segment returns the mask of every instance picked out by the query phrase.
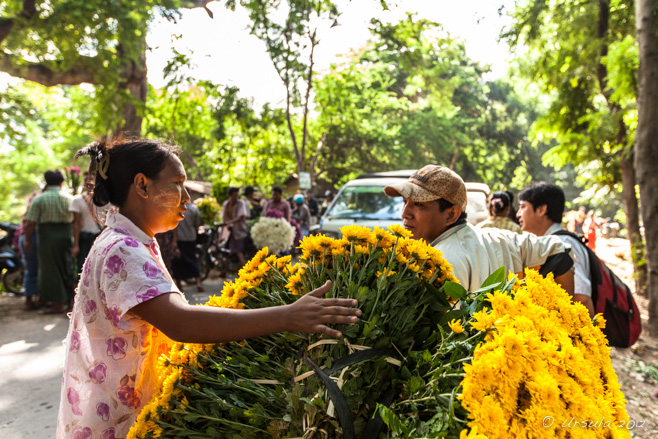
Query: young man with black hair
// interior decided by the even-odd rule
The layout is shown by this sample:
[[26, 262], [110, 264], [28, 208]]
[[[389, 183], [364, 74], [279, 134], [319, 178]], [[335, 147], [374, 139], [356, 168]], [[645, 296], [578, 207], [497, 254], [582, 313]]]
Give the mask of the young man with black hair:
[[573, 275], [570, 269], [573, 263], [569, 248], [557, 237], [540, 238], [527, 234], [520, 234], [498, 229], [477, 229], [466, 222], [466, 214], [467, 194], [465, 184], [459, 175], [447, 168], [434, 165], [427, 165], [412, 175], [407, 181], [385, 187], [384, 192], [391, 197], [402, 196], [405, 203], [402, 215], [404, 227], [412, 233], [414, 239], [423, 239], [434, 247], [442, 251], [444, 258], [453, 266], [453, 274], [460, 282], [463, 287], [471, 291], [480, 288], [485, 279], [501, 266], [515, 273], [521, 273], [526, 268], [551, 265], [555, 262], [561, 262], [554, 271], [556, 279], [566, 291], [573, 293]]
[[[523, 230], [538, 236], [549, 236], [560, 230], [565, 230], [561, 226], [565, 203], [564, 192], [557, 185], [539, 181], [528, 186], [519, 193], [519, 208], [517, 212], [517, 217]], [[576, 258], [574, 266], [574, 301], [580, 301], [589, 311], [592, 317], [594, 314], [594, 305], [591, 298], [591, 288], [590, 269], [588, 256], [584, 248], [575, 238], [565, 235], [558, 235], [558, 238], [571, 246]]]

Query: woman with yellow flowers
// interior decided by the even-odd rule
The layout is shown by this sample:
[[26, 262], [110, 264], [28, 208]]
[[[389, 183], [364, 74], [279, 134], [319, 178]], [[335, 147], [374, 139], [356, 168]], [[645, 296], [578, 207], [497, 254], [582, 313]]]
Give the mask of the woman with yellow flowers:
[[170, 339], [187, 342], [210, 343], [233, 341], [284, 331], [326, 334], [338, 338], [340, 331], [329, 328], [327, 324], [353, 324], [360, 313], [354, 299], [320, 299], [329, 290], [329, 282], [292, 304], [264, 309], [237, 310], [189, 305], [164, 266], [154, 234], [171, 230], [183, 219], [189, 195], [183, 185], [187, 175], [178, 156], [178, 148], [153, 140], [116, 140], [95, 142], [79, 151], [75, 156], [91, 155], [90, 171], [96, 172], [93, 202], [99, 206], [111, 203], [119, 210], [109, 214], [106, 222], [107, 228], [97, 239], [84, 265], [67, 338], [65, 367], [58, 420], [57, 438], [74, 437], [107, 439], [126, 436], [142, 406], [151, 399], [157, 379], [153, 366], [157, 358], [170, 344]]

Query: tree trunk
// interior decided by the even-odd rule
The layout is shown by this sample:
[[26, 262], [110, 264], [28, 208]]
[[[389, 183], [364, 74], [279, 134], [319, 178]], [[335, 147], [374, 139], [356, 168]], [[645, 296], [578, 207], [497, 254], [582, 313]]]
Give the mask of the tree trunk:
[[632, 156], [621, 158], [620, 164], [622, 175], [622, 195], [625, 215], [626, 217], [626, 227], [631, 249], [631, 253], [634, 271], [635, 287], [636, 292], [642, 294], [646, 293], [647, 277], [646, 263], [644, 265], [644, 244], [639, 225], [639, 213], [638, 202], [635, 189], [636, 181], [636, 173]]
[[129, 92], [132, 99], [128, 102], [124, 103], [123, 108], [124, 125], [121, 129], [122, 133], [127, 137], [138, 137], [141, 135], [143, 107], [146, 101], [148, 86], [146, 75], [144, 71], [143, 78], [127, 84], [125, 89]]
[[[636, 176], [633, 159], [634, 153], [632, 149], [629, 153], [623, 155], [620, 161], [622, 176], [622, 193], [626, 222], [626, 226], [631, 248], [631, 253], [634, 269], [635, 291], [641, 294], [645, 293], [647, 281], [644, 244], [640, 231], [638, 202], [635, 189], [636, 185]], [[608, 54], [608, 47], [607, 38], [609, 33], [610, 5], [610, 0], [599, 0], [599, 13], [597, 27], [597, 38], [601, 41], [597, 71], [597, 76], [600, 90], [606, 100], [611, 115], [616, 115], [620, 113], [621, 109], [619, 105], [611, 99], [612, 92], [608, 85], [608, 70], [603, 61]], [[625, 121], [620, 117], [618, 122], [619, 126], [615, 141], [618, 145], [626, 146], [628, 142], [628, 132]]]
[[145, 53], [146, 49], [145, 31], [144, 36], [141, 42], [143, 48], [140, 52], [139, 58], [131, 62], [126, 68], [127, 73], [126, 77], [126, 81], [120, 85], [127, 91], [129, 95], [128, 99], [123, 102], [123, 109], [122, 111], [124, 123], [120, 131], [127, 137], [139, 137], [141, 134], [141, 129], [148, 89], [147, 74], [146, 57]]
[[636, 134], [636, 160], [637, 178], [640, 190], [642, 215], [644, 220], [647, 250], [646, 254], [648, 271], [649, 321], [649, 333], [654, 337], [658, 336], [658, 222], [658, 175], [656, 171], [658, 163], [658, 100], [658, 21], [657, 14], [658, 2], [654, 0], [636, 0], [636, 11], [637, 38], [639, 45], [638, 94], [637, 98], [638, 114], [638, 124]]

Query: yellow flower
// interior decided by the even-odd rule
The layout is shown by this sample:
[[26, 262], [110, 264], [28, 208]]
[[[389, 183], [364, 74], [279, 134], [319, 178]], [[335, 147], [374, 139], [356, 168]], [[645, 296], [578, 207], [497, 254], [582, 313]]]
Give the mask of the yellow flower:
[[318, 245], [323, 248], [326, 252], [330, 251], [331, 248], [334, 241], [334, 239], [327, 237], [324, 235], [317, 235], [316, 237], [317, 245]]
[[487, 312], [487, 308], [486, 307], [479, 311], [474, 313], [472, 317], [475, 321], [469, 323], [475, 329], [479, 331], [484, 332], [493, 327], [497, 318], [495, 314]]
[[465, 429], [460, 432], [460, 439], [488, 439], [487, 435], [479, 434], [477, 432], [478, 427], [474, 425], [471, 429], [470, 432]]
[[285, 287], [294, 295], [304, 294], [303, 288], [303, 284], [302, 279], [300, 273], [295, 273], [288, 278], [288, 283]]
[[400, 253], [396, 253], [396, 259], [400, 264], [405, 265], [409, 263], [410, 259], [407, 258], [404, 254]]
[[412, 237], [412, 233], [399, 224], [395, 224], [388, 226], [388, 228], [391, 232], [397, 236], [406, 238], [410, 238]]
[[322, 255], [324, 251], [319, 242], [315, 237], [307, 237], [302, 240], [299, 248], [302, 250], [302, 257], [308, 261], [313, 258], [317, 258]]
[[294, 274], [299, 271], [300, 267], [300, 263], [295, 263], [297, 264], [291, 265], [289, 264], [284, 267], [282, 271], [281, 269], [282, 274], [286, 275], [287, 274], [288, 276]]
[[358, 241], [369, 241], [372, 235], [371, 231], [367, 228], [362, 226], [354, 225], [349, 225], [339, 228], [342, 234], [344, 239], [351, 242]]
[[406, 241], [406, 249], [410, 256], [411, 256], [417, 260], [425, 260], [430, 259], [429, 247], [424, 240], [412, 240]]
[[339, 256], [343, 256], [349, 253], [349, 241], [346, 241], [348, 240], [344, 238], [340, 240], [335, 240], [332, 244], [331, 252], [332, 256], [338, 257]]
[[448, 325], [456, 334], [461, 333], [465, 331], [465, 330], [461, 324], [461, 322], [456, 319], [454, 319], [449, 322], [448, 321]]
[[594, 317], [592, 321], [594, 325], [595, 326], [603, 330], [606, 326], [606, 321], [602, 314], [601, 313], [597, 313]]
[[288, 256], [284, 256], [276, 260], [274, 265], [277, 270], [280, 271], [284, 270], [290, 263], [292, 258], [289, 254]]
[[386, 248], [386, 249], [390, 248], [394, 245], [395, 241], [395, 236], [386, 230], [378, 227], [374, 227], [374, 234], [377, 241], [377, 246], [380, 248]]
[[[611, 365], [605, 337], [597, 327], [601, 322], [597, 315], [593, 322], [581, 307], [572, 303], [568, 294], [556, 285], [552, 278], [544, 279], [536, 271], [526, 270], [524, 283], [515, 284], [509, 297], [499, 291], [486, 297], [492, 305], [491, 312], [485, 309], [473, 315], [472, 327], [480, 331], [488, 330], [484, 342], [476, 346], [471, 364], [464, 366], [465, 377], [462, 383], [463, 392], [460, 398], [472, 421], [469, 426], [490, 437], [556, 437], [556, 428], [544, 428], [542, 421], [549, 415], [554, 419], [605, 419], [610, 421], [611, 427], [600, 434], [593, 432], [596, 437], [629, 437], [628, 431], [617, 427], [628, 422], [624, 398]], [[591, 436], [591, 432], [576, 428], [568, 430], [575, 437]]]

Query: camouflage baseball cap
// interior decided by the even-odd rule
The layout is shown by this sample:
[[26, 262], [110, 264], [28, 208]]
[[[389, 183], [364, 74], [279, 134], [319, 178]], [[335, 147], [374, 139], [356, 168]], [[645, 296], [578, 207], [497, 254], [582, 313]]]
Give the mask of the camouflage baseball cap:
[[407, 181], [384, 187], [384, 192], [391, 197], [397, 197], [402, 196], [415, 202], [424, 202], [442, 199], [460, 207], [462, 211], [465, 211], [467, 203], [467, 193], [465, 185], [461, 177], [453, 171], [448, 168], [436, 165], [427, 165], [410, 176]]

